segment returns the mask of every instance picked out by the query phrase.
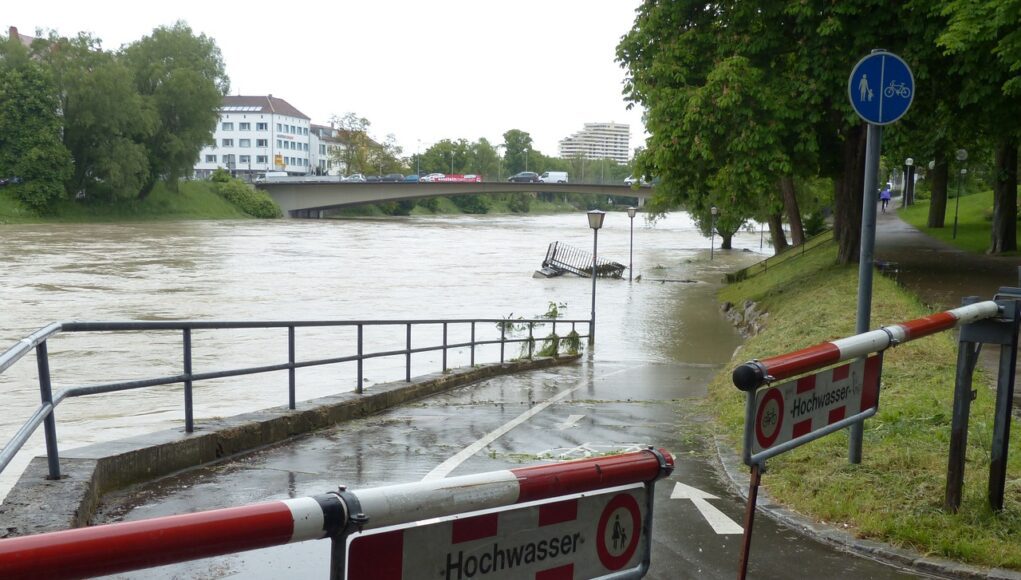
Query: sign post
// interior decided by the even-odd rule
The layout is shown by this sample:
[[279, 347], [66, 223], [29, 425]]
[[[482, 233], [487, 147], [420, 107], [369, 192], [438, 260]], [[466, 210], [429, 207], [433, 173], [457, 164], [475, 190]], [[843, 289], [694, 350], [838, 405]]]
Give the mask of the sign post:
[[[852, 106], [858, 115], [868, 123], [860, 246], [858, 299], [856, 318], [856, 332], [860, 334], [868, 331], [870, 324], [876, 219], [875, 195], [877, 191], [879, 160], [881, 148], [882, 126], [898, 121], [907, 111], [913, 101], [914, 91], [913, 73], [900, 56], [878, 49], [859, 61], [853, 69], [848, 82], [848, 95]], [[861, 422], [851, 424], [849, 442], [849, 463], [856, 464], [861, 463], [863, 427]]]

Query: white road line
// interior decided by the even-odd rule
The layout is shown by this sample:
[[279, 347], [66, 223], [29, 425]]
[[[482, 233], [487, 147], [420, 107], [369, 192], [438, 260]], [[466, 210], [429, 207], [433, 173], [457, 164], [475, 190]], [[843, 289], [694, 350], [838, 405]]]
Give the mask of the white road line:
[[[484, 436], [442, 463], [424, 476], [422, 481], [426, 481], [444, 478], [470, 457], [503, 435], [553, 404], [562, 400], [586, 385], [583, 384], [562, 392], [533, 407], [512, 420]], [[592, 380], [601, 380], [633, 369], [621, 369]]]
[[574, 415], [572, 414], [562, 423], [556, 428], [559, 430], [565, 430], [577, 426], [577, 423], [586, 415]]
[[677, 482], [671, 494], [671, 499], [689, 499], [713, 529], [716, 534], [744, 534], [743, 528], [732, 520], [717, 508], [709, 503], [707, 499], [718, 499], [716, 496], [693, 487]]

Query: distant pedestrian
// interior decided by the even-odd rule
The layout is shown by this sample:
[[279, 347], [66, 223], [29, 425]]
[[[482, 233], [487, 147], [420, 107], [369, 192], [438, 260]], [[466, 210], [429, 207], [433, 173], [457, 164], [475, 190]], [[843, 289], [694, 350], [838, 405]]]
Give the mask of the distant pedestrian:
[[887, 208], [891, 198], [891, 191], [889, 185], [885, 186], [880, 194], [880, 199], [881, 203], [882, 213], [886, 213]]

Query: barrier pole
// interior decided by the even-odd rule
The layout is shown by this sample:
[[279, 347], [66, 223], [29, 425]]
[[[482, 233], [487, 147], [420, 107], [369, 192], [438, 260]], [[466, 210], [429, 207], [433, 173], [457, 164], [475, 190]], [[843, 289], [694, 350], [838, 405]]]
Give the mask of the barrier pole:
[[739, 572], [738, 576], [739, 580], [745, 580], [747, 573], [747, 569], [750, 556], [750, 550], [757, 499], [757, 494], [761, 479], [761, 465], [757, 463], [752, 466], [751, 471], [749, 489], [749, 493], [747, 502], [744, 526], [744, 532], [739, 564]]

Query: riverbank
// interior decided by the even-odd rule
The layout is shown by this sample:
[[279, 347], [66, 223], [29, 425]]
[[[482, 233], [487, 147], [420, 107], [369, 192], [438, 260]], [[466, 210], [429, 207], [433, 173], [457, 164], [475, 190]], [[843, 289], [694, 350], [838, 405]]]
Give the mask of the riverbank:
[[[848, 465], [846, 430], [772, 459], [763, 482], [773, 500], [801, 513], [859, 536], [927, 554], [989, 568], [1021, 569], [1021, 547], [1015, 539], [1021, 534], [1021, 479], [1008, 480], [1004, 511], [991, 513], [985, 499], [992, 431], [993, 392], [982, 388], [972, 406], [964, 497], [959, 513], [951, 514], [942, 510], [948, 449], [957, 344], [952, 333], [941, 333], [888, 350], [884, 359], [880, 411], [866, 422], [862, 464]], [[836, 266], [834, 247], [784, 262], [761, 275], [721, 290], [720, 299], [740, 305], [749, 299], [770, 316], [762, 332], [749, 339], [725, 370], [711, 383], [709, 404], [733, 449], [741, 449], [745, 399], [731, 383], [732, 368], [747, 360], [781, 354], [854, 333], [858, 266]], [[920, 317], [932, 313], [919, 299], [885, 276], [875, 277], [871, 328]], [[1010, 475], [1021, 473], [1019, 428], [1014, 426], [1011, 442], [1015, 451], [1007, 465]], [[991, 384], [989, 375], [977, 376], [976, 385]]]

